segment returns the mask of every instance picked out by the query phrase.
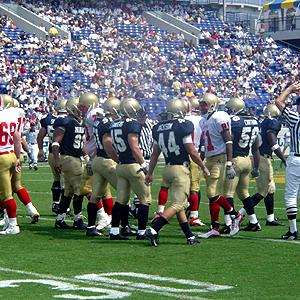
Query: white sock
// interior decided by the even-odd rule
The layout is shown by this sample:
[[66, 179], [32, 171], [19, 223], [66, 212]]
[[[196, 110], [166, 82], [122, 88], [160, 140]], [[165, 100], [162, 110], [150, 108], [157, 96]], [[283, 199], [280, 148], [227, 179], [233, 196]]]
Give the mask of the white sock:
[[103, 207], [102, 208], [97, 210], [97, 215], [100, 217], [106, 216], [104, 215], [106, 214], [105, 211]]
[[158, 205], [158, 209], [157, 212], [162, 213], [164, 212], [165, 205]]
[[246, 211], [245, 208], [242, 207], [239, 211], [240, 214], [244, 216], [246, 215]]
[[190, 217], [193, 218], [198, 218], [199, 214], [198, 216], [198, 211], [191, 211], [190, 213]]
[[27, 211], [28, 214], [32, 214], [33, 206], [32, 202], [29, 202], [25, 207]]
[[267, 215], [267, 221], [271, 222], [275, 220], [274, 215], [275, 214], [269, 214], [271, 215]]
[[138, 230], [138, 235], [144, 235], [146, 231], [147, 230]]
[[17, 219], [15, 218], [9, 218], [9, 224], [15, 226], [17, 225]]
[[256, 215], [257, 214], [253, 214], [248, 216], [249, 217], [249, 221], [251, 224], [255, 224], [259, 222], [258, 221]]
[[119, 235], [120, 234], [120, 230], [119, 227], [112, 227], [110, 230], [110, 234], [115, 235]]
[[287, 221], [289, 222], [290, 232], [293, 233], [297, 231], [296, 217], [295, 219], [289, 220]]
[[232, 224], [232, 220], [230, 216], [231, 215], [224, 215], [225, 224], [228, 226], [230, 226]]

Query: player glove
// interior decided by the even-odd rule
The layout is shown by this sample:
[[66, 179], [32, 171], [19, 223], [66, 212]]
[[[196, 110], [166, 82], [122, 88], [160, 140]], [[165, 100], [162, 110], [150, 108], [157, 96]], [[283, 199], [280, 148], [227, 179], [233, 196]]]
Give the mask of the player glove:
[[253, 169], [252, 169], [251, 173], [251, 177], [254, 178], [258, 178], [260, 174], [259, 170], [255, 168]]
[[148, 164], [145, 160], [141, 166], [141, 168], [136, 172], [138, 173], [143, 172], [146, 176], [149, 170], [149, 162]]
[[226, 168], [226, 175], [227, 179], [231, 180], [232, 178], [233, 180], [236, 175], [236, 173], [233, 166], [231, 165], [227, 165]]

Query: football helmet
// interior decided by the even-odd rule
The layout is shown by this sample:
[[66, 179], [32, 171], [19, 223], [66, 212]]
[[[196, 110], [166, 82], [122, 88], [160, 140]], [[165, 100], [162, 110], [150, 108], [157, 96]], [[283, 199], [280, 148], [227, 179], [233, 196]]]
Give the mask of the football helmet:
[[74, 97], [66, 102], [66, 109], [67, 113], [74, 116], [78, 119], [80, 119], [81, 115], [80, 111], [78, 107], [79, 101], [79, 97]]
[[106, 114], [114, 118], [119, 118], [120, 116], [119, 114], [121, 102], [118, 98], [114, 97], [110, 97], [104, 102], [103, 107], [105, 114]]
[[121, 102], [120, 109], [120, 114], [121, 116], [130, 118], [134, 119], [138, 119], [140, 111], [141, 112], [143, 112], [143, 108], [142, 107], [136, 99], [132, 98], [127, 98]]
[[67, 112], [66, 107], [67, 100], [66, 100], [62, 99], [64, 100], [58, 101], [55, 105], [55, 110], [60, 113], [65, 113]]
[[13, 99], [13, 107], [18, 108], [20, 107], [19, 101], [15, 99]]
[[191, 111], [194, 112], [198, 112], [199, 110], [199, 99], [197, 97], [193, 97], [189, 99], [189, 100], [191, 107]]
[[91, 109], [97, 106], [99, 102], [99, 100], [97, 96], [95, 94], [91, 93], [85, 93], [81, 95], [80, 94], [79, 100], [79, 104], [88, 106]]
[[207, 104], [208, 108], [206, 114], [212, 113], [212, 112], [216, 111], [217, 107], [218, 107], [219, 103], [220, 102], [218, 97], [214, 94], [210, 93], [205, 93], [203, 97], [199, 102], [205, 102]]
[[179, 100], [182, 101], [185, 107], [185, 110], [186, 114], [190, 114], [192, 109], [192, 107], [190, 101], [185, 98], [181, 99], [183, 100]]
[[12, 97], [10, 95], [6, 94], [0, 94], [0, 107], [1, 109], [5, 109], [9, 107], [14, 107], [14, 101]]
[[226, 108], [229, 114], [234, 115], [235, 115], [242, 111], [245, 107], [245, 103], [242, 99], [237, 97], [230, 98], [225, 105]]
[[187, 111], [187, 107], [185, 102], [179, 99], [174, 98], [169, 101], [168, 101], [166, 110], [167, 110], [168, 115], [168, 119], [179, 118], [184, 118], [185, 115]]
[[265, 116], [271, 119], [274, 118], [276, 118], [280, 116], [280, 112], [276, 105], [274, 104], [268, 104], [264, 107], [263, 112], [264, 116]]

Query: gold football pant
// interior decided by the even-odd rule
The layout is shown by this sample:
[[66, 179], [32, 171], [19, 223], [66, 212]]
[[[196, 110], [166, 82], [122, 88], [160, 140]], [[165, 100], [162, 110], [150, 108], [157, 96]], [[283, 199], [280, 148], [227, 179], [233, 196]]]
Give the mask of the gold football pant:
[[15, 153], [11, 152], [12, 153], [0, 154], [0, 199], [3, 201], [12, 197], [12, 190], [11, 179], [16, 163], [16, 158]]

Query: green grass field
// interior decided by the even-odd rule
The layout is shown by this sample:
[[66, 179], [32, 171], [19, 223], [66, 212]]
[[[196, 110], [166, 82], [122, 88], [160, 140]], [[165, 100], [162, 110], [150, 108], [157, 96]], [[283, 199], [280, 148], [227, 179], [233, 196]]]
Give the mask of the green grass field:
[[[148, 241], [109, 241], [107, 237], [91, 238], [85, 237], [85, 232], [75, 231], [63, 231], [54, 229], [54, 216], [51, 211], [51, 197], [50, 188], [52, 179], [48, 165], [41, 165], [38, 171], [30, 171], [24, 165], [23, 174], [23, 182], [31, 194], [33, 203], [41, 213], [41, 220], [35, 225], [30, 224], [30, 219], [26, 217], [24, 207], [18, 202], [18, 219], [21, 230], [20, 236], [1, 236], [2, 255], [0, 269], [0, 298], [7, 299], [122, 299], [279, 299], [299, 299], [300, 295], [299, 274], [300, 242], [284, 241], [280, 240], [280, 235], [286, 232], [287, 227], [265, 227], [265, 210], [263, 202], [256, 209], [262, 228], [262, 232], [252, 233], [240, 232], [236, 237], [204, 240], [197, 246], [187, 246], [184, 238], [175, 219], [163, 229], [160, 235], [160, 245], [157, 249], [150, 246]], [[276, 196], [276, 216], [286, 223], [284, 204], [284, 170], [279, 168], [276, 172], [277, 191]], [[160, 172], [163, 167], [158, 167], [152, 191], [153, 201], [151, 216], [156, 207], [157, 194], [161, 177]], [[209, 214], [207, 202], [204, 193], [200, 207], [200, 215], [203, 221], [209, 224]], [[255, 193], [254, 182], [251, 183], [251, 193]], [[200, 230], [203, 232], [208, 231], [207, 227]], [[197, 233], [201, 231], [196, 228], [193, 232]], [[237, 206], [241, 205], [237, 199]], [[202, 192], [204, 187], [202, 181]]]

